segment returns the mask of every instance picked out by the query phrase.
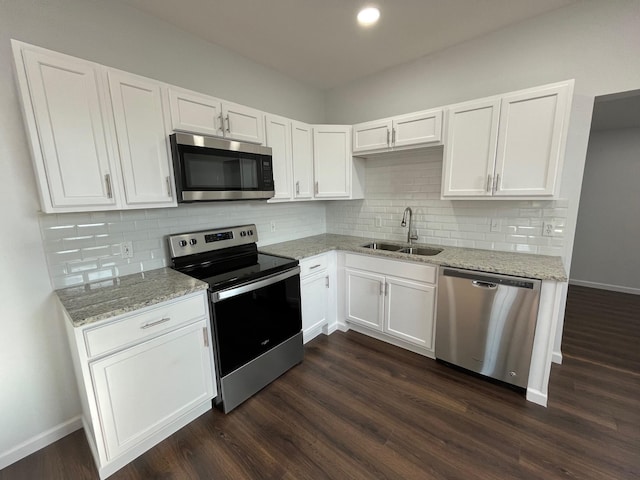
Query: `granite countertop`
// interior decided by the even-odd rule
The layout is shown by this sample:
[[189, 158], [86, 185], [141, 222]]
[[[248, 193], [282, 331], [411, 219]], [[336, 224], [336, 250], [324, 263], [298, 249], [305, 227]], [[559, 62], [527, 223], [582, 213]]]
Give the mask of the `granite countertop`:
[[[322, 234], [300, 239], [259, 247], [260, 252], [294, 258], [298, 260], [333, 250], [339, 250], [372, 255], [400, 260], [411, 261], [479, 271], [546, 280], [566, 281], [567, 277], [560, 257], [552, 256], [455, 247], [430, 245], [414, 243], [413, 246], [443, 249], [440, 253], [434, 256], [421, 256], [389, 251], [367, 249], [361, 246], [367, 243], [380, 240], [333, 234]], [[387, 240], [383, 243], [396, 244], [400, 247], [408, 245], [401, 243]]]
[[56, 290], [55, 292], [68, 313], [74, 327], [78, 327], [143, 308], [208, 288], [208, 284], [169, 268], [161, 268], [144, 272], [93, 283]]

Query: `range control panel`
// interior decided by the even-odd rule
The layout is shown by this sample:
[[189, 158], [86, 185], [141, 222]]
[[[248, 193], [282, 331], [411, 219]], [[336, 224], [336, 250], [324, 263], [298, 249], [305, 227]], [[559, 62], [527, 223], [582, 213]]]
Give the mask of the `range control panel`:
[[246, 225], [178, 234], [169, 236], [168, 239], [171, 256], [173, 258], [200, 253], [252, 243], [256, 243], [258, 240], [257, 230], [255, 224]]

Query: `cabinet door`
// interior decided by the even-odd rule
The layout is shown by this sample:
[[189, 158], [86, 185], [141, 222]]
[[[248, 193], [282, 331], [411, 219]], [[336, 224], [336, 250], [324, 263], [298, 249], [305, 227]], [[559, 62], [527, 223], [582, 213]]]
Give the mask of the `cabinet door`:
[[353, 126], [353, 153], [380, 150], [385, 150], [389, 148], [391, 144], [391, 138], [392, 122], [390, 118], [380, 120], [362, 123]]
[[103, 432], [107, 458], [111, 460], [128, 449], [144, 440], [191, 409], [213, 398], [215, 393], [213, 368], [207, 340], [207, 320], [203, 320], [91, 363], [90, 368], [96, 394], [98, 412]]
[[498, 129], [500, 99], [489, 99], [456, 106], [449, 109], [447, 115], [447, 130], [444, 154], [442, 196], [492, 196], [492, 191], [494, 167]]
[[315, 198], [343, 198], [350, 196], [351, 164], [351, 149], [350, 142], [351, 130], [350, 126], [330, 125], [315, 125], [313, 129], [313, 137], [315, 192]]
[[222, 105], [222, 110], [224, 125], [224, 136], [229, 139], [260, 144], [264, 144], [264, 132], [263, 127], [264, 121], [264, 117], [263, 113], [257, 110], [239, 105], [223, 102]]
[[221, 124], [221, 101], [218, 99], [186, 90], [170, 87], [169, 90], [169, 95], [172, 129], [175, 131], [182, 131], [197, 134], [216, 136], [223, 136]]
[[292, 153], [294, 198], [299, 199], [313, 198], [313, 152], [312, 133], [311, 126], [300, 122], [292, 122]]
[[284, 118], [271, 115], [265, 115], [266, 133], [266, 145], [272, 148], [273, 160], [273, 171], [275, 190], [273, 200], [286, 200], [292, 198], [293, 183], [292, 178], [291, 132], [291, 121]]
[[409, 146], [414, 145], [436, 143], [441, 142], [442, 138], [442, 110], [430, 110], [432, 111], [419, 112], [412, 114], [395, 117], [393, 120], [393, 130], [392, 141], [394, 147]]
[[434, 337], [434, 322], [435, 286], [423, 283], [392, 277], [386, 277], [386, 291], [385, 332], [398, 338], [416, 345], [432, 350]]
[[319, 332], [321, 327], [327, 325], [328, 317], [328, 275], [326, 271], [325, 272], [304, 278], [301, 281], [302, 321], [303, 338], [305, 343], [312, 339]]
[[126, 203], [130, 205], [147, 206], [166, 206], [176, 204], [172, 192], [172, 178], [168, 139], [168, 130], [165, 125], [165, 116], [166, 108], [163, 101], [162, 84], [149, 79], [109, 69], [108, 76], [125, 190]]
[[384, 276], [358, 270], [345, 269], [346, 283], [346, 299], [347, 303], [346, 308], [347, 319], [353, 322], [379, 331], [383, 331], [384, 295], [385, 276]]
[[111, 156], [113, 152], [109, 149], [107, 131], [106, 100], [103, 95], [99, 67], [95, 64], [52, 52], [23, 48], [22, 55], [27, 82], [22, 82], [22, 72], [18, 72], [21, 89], [28, 89], [29, 96], [25, 95], [25, 110], [32, 109], [36, 125], [31, 134], [32, 147], [44, 211], [48, 213], [58, 211], [83, 211], [95, 209], [90, 207], [112, 208], [116, 206], [113, 164]]
[[567, 108], [569, 85], [563, 84], [505, 96], [502, 100], [496, 160], [496, 184], [494, 196], [554, 195], [558, 172], [564, 153], [564, 141], [568, 124]]

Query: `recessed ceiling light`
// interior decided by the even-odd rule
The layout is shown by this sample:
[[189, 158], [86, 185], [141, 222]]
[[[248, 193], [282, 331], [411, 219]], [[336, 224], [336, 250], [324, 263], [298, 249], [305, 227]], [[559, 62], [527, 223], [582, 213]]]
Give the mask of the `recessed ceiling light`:
[[365, 26], [370, 26], [376, 23], [380, 16], [380, 12], [378, 8], [372, 7], [368, 7], [361, 10], [357, 15], [357, 19], [360, 25]]

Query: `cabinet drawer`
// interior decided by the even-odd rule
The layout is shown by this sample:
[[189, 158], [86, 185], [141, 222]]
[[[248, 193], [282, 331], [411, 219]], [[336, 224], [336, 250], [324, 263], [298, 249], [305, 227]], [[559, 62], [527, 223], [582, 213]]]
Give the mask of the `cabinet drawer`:
[[366, 270], [380, 273], [387, 275], [435, 284], [437, 275], [437, 266], [414, 262], [409, 262], [394, 260], [390, 260], [367, 255], [363, 255], [347, 254], [345, 260], [345, 266], [362, 270]]
[[190, 322], [206, 316], [206, 295], [204, 291], [201, 295], [163, 303], [143, 313], [129, 315], [116, 321], [93, 328], [87, 329], [84, 333], [88, 357], [93, 357], [154, 336], [160, 333], [168, 331]]
[[301, 275], [301, 279], [309, 275], [324, 271], [327, 269], [327, 255], [325, 254], [316, 256], [300, 261]]

